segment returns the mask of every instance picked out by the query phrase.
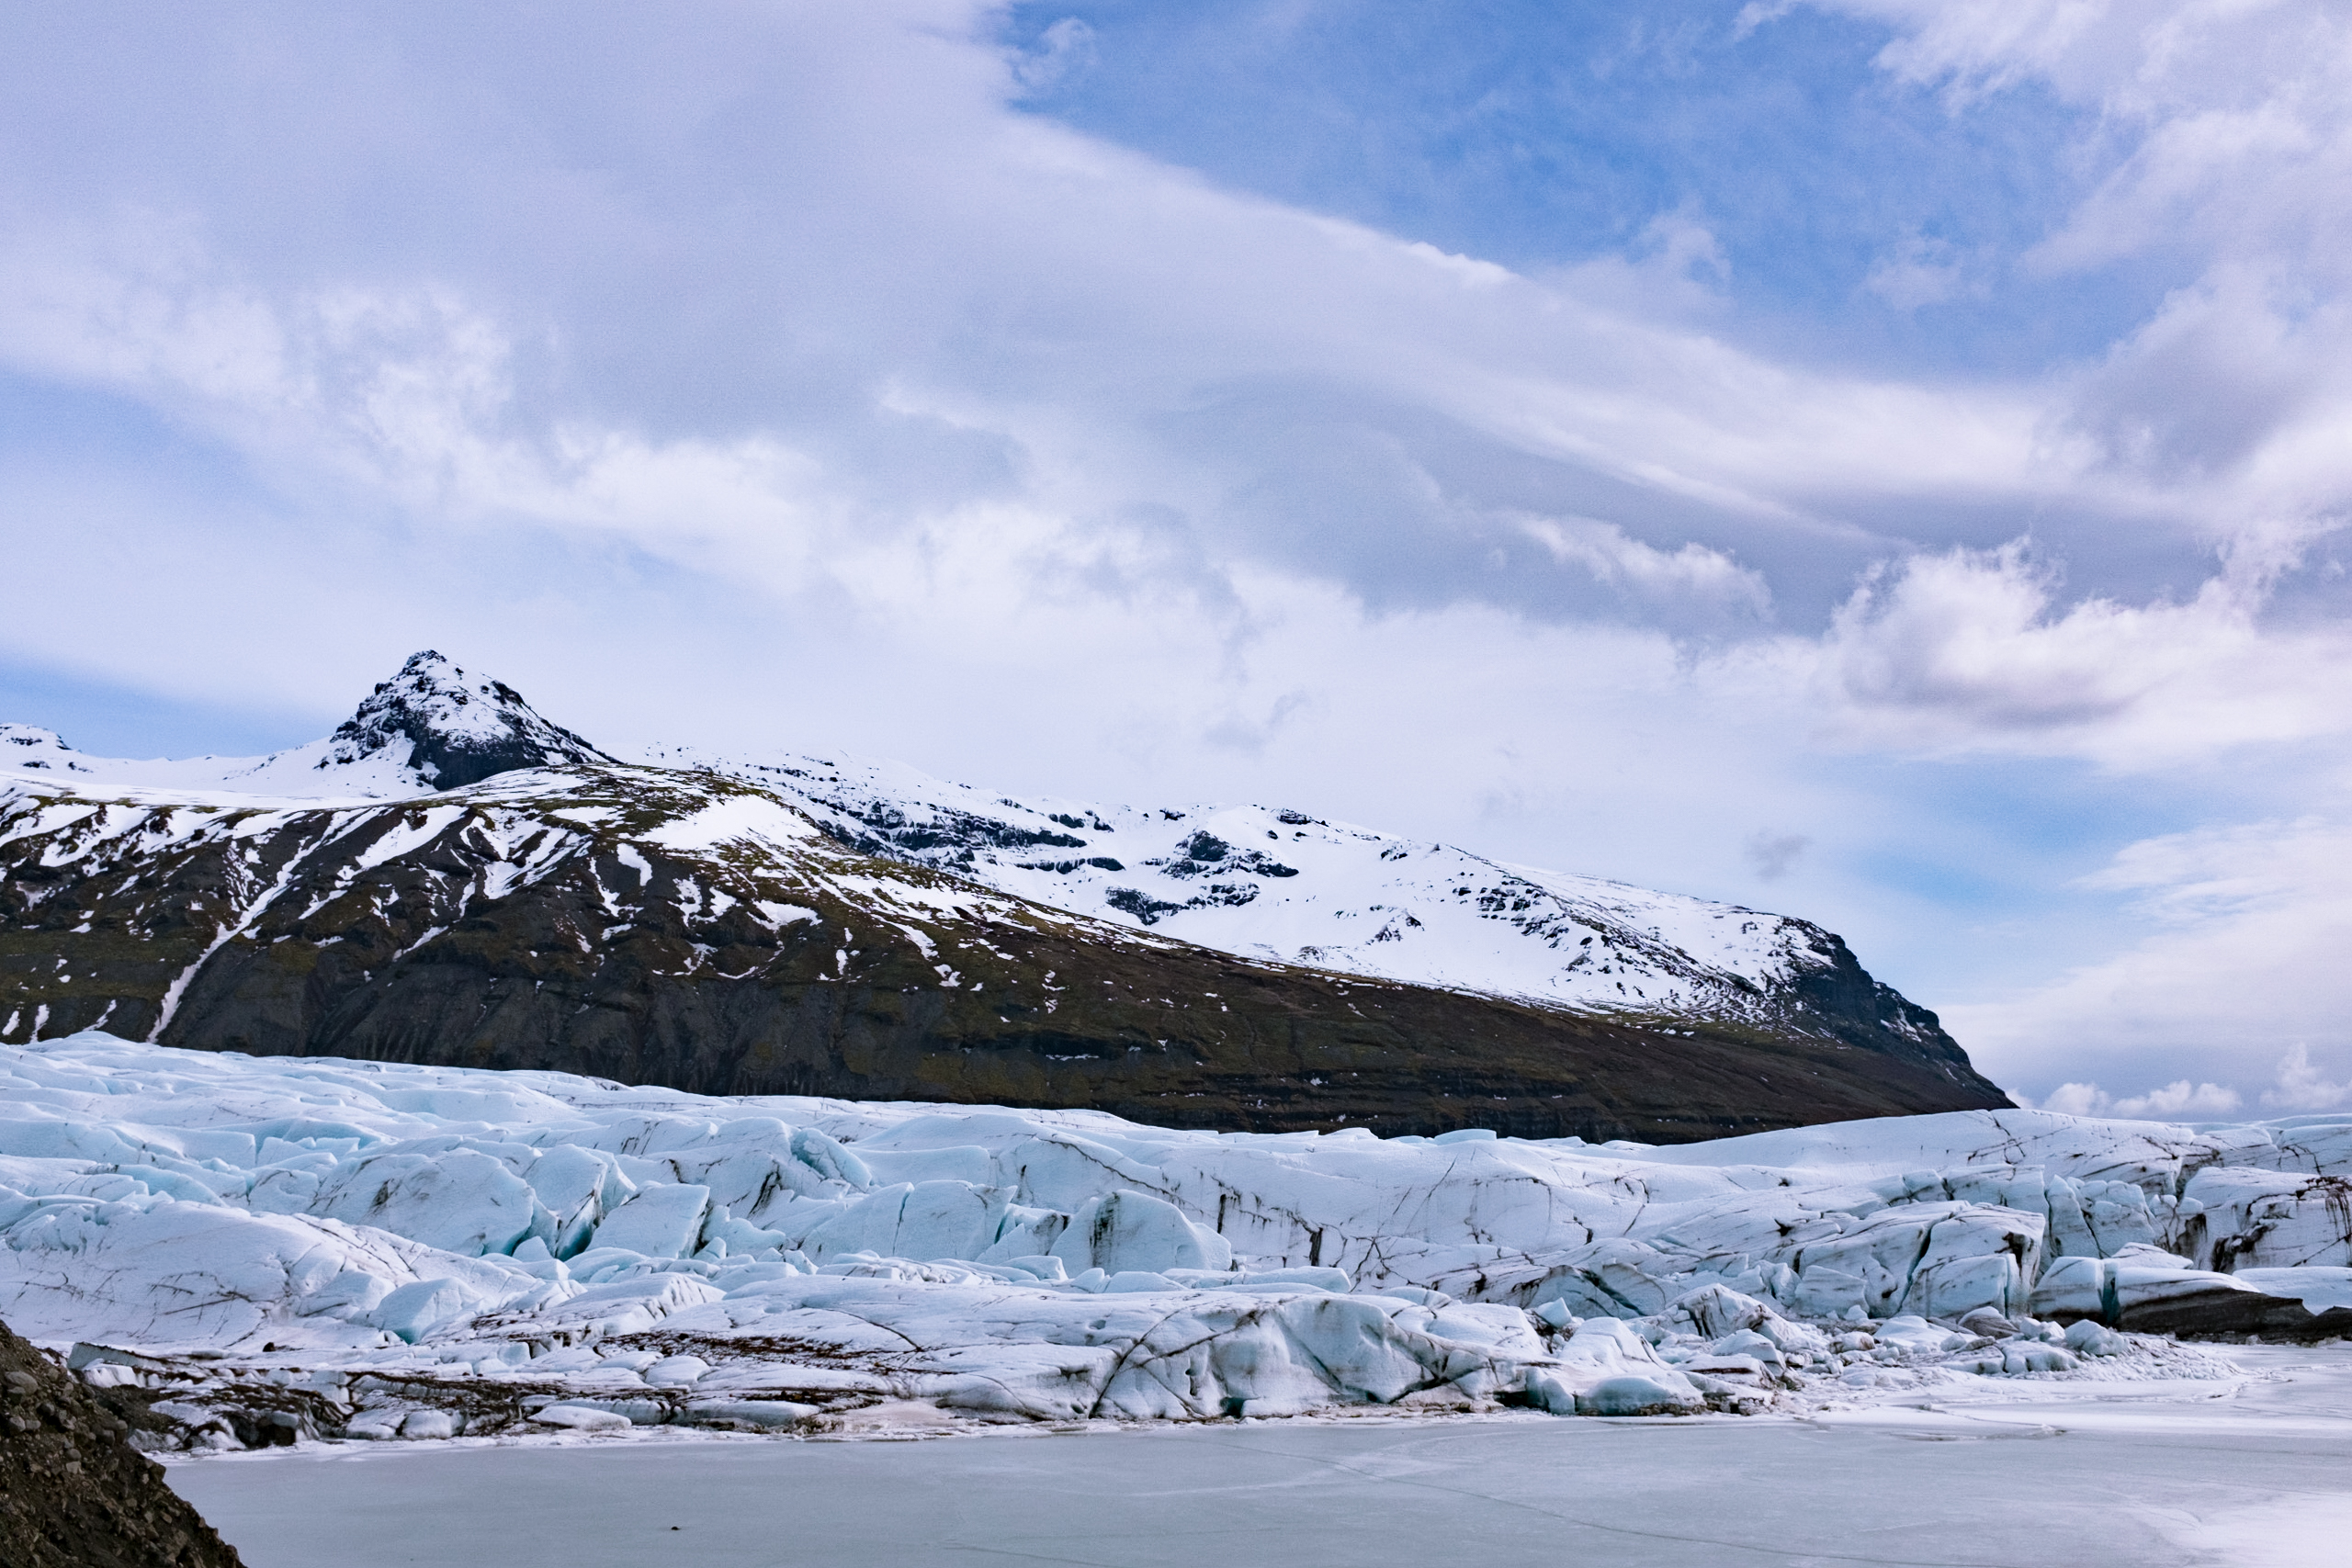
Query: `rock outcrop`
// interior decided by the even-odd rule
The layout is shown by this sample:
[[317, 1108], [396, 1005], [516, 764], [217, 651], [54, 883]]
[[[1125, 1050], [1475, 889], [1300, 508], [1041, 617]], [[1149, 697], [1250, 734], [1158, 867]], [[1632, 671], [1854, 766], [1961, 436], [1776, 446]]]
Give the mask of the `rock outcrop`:
[[469, 675], [434, 650], [424, 650], [411, 657], [393, 679], [379, 684], [353, 716], [330, 736], [327, 753], [315, 766], [322, 771], [405, 748], [398, 760], [439, 791], [459, 788], [505, 773], [543, 767], [606, 763], [615, 761], [574, 733], [547, 720], [504, 682]]
[[131, 1435], [152, 1423], [137, 1390], [92, 1390], [0, 1323], [0, 1561], [12, 1568], [237, 1568], [241, 1558], [164, 1481], [162, 1467], [131, 1446]]

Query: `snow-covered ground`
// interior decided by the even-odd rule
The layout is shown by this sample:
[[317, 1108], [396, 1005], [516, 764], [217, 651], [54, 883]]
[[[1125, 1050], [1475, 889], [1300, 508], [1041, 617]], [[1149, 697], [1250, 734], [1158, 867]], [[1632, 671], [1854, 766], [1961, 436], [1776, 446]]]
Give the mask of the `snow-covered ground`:
[[1994, 1568], [2335, 1568], [2352, 1528], [2352, 1348], [2233, 1348], [2244, 1371], [2224, 1379], [2124, 1384], [2048, 1379], [1956, 1381], [1886, 1402], [1780, 1417], [1566, 1422], [1513, 1415], [1411, 1421], [1317, 1418], [911, 1444], [597, 1438], [560, 1449], [509, 1442], [322, 1446], [173, 1463], [168, 1475], [255, 1567], [627, 1568], [670, 1562], [707, 1568], [1030, 1562], [1131, 1568], [1192, 1568], [1198, 1563], [1338, 1563], [1390, 1568], [1463, 1561], [1508, 1565], [1595, 1562], [1650, 1568], [1900, 1563]]
[[0, 1318], [73, 1356], [88, 1380], [155, 1389], [185, 1443], [224, 1449], [312, 1437], [421, 1439], [684, 1427], [814, 1433], [1293, 1416], [1368, 1407], [1430, 1414], [1517, 1405], [1563, 1415], [1804, 1411], [2011, 1381], [2127, 1386], [2231, 1375], [2215, 1352], [2101, 1325], [2241, 1307], [2298, 1321], [2352, 1303], [2343, 1175], [2352, 1165], [2352, 1118], [2202, 1129], [1998, 1111], [1838, 1124], [1672, 1148], [1510, 1139], [1166, 1131], [1091, 1112], [696, 1096], [571, 1077], [180, 1052], [91, 1033], [0, 1052]]

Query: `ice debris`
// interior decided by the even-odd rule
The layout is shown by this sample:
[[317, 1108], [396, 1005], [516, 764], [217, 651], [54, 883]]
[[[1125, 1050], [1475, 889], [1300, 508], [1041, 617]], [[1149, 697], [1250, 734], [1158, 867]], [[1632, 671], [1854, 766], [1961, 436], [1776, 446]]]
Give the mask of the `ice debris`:
[[919, 1411], [940, 1422], [1249, 1418], [1375, 1406], [1435, 1412], [1519, 1405], [1566, 1416], [1645, 1416], [1877, 1397], [1962, 1377], [2210, 1375], [2212, 1358], [2143, 1332], [2337, 1334], [2352, 1326], [2352, 1249], [2343, 1195], [2352, 1166], [2352, 1117], [2201, 1129], [1998, 1111], [1854, 1122], [1661, 1149], [1476, 1137], [1381, 1140], [1364, 1133], [1233, 1134], [1148, 1128], [1101, 1113], [698, 1096], [568, 1077], [184, 1052], [91, 1034], [0, 1052], [0, 1318], [60, 1348], [89, 1382], [144, 1390], [191, 1446], [329, 1438], [415, 1440], [513, 1430], [592, 1434], [667, 1424], [801, 1433]]

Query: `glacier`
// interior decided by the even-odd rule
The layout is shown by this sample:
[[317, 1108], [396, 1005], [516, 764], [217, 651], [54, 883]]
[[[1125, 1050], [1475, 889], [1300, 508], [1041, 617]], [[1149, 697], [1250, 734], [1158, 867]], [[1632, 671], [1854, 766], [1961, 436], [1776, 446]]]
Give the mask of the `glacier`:
[[2107, 1381], [2215, 1376], [2227, 1363], [2179, 1334], [2323, 1338], [2352, 1328], [2352, 1116], [2199, 1127], [1992, 1110], [1838, 1123], [1673, 1146], [1505, 1138], [1475, 1128], [1431, 1137], [1171, 1131], [1095, 1112], [693, 1094], [556, 1074], [183, 1051], [89, 1032], [0, 1051], [0, 1316], [100, 1386], [139, 1386], [165, 1422], [148, 1441], [202, 1450], [332, 1438], [424, 1440], [535, 1433], [570, 1441], [659, 1427], [796, 1434], [1506, 1408], [1601, 1417], [1817, 1409], [1974, 1379]]

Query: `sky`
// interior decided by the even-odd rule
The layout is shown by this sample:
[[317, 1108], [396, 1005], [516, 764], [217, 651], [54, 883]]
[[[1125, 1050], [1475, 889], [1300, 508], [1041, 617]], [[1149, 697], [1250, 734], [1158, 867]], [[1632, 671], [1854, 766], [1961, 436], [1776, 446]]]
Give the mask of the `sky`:
[[865, 753], [996, 789], [1136, 802], [1252, 800], [1822, 921], [1947, 1026], [2022, 1103], [2200, 1120], [2352, 1105], [2352, 6], [2234, 0], [1828, 0], [1809, 4], [1096, 3], [46, 6], [6, 0], [0, 43], [0, 713], [104, 755], [251, 753], [314, 739], [421, 647], [496, 674], [600, 744]]

